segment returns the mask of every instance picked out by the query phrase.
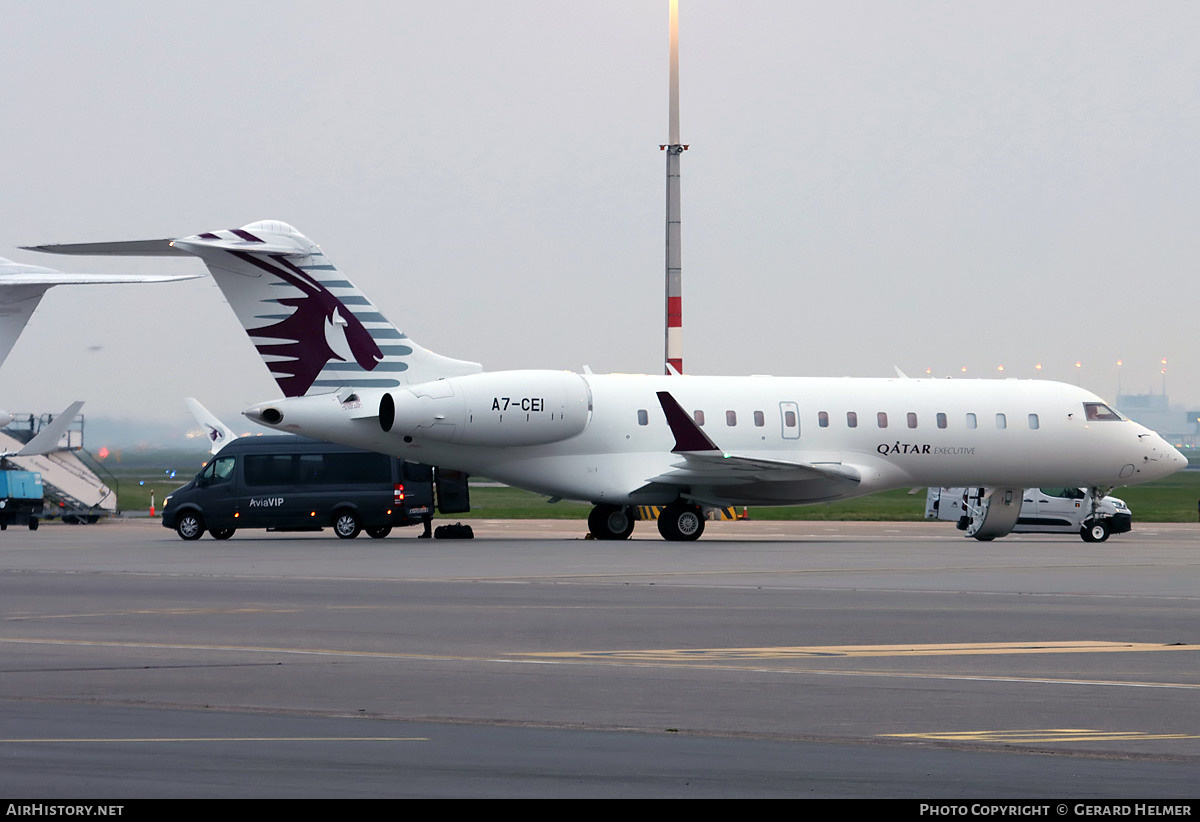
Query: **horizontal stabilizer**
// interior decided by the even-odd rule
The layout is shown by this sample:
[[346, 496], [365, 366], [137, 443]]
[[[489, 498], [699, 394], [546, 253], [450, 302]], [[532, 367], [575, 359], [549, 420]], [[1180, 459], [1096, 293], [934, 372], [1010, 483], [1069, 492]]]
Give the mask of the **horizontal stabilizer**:
[[20, 247], [26, 250], [57, 254], [91, 256], [111, 255], [116, 256], [186, 256], [188, 252], [173, 247], [173, 238], [166, 239], [70, 244], [54, 244]]

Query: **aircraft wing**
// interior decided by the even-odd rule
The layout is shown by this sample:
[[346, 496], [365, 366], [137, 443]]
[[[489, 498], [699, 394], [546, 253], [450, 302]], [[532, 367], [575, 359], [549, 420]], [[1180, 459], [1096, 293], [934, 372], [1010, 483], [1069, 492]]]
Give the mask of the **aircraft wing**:
[[59, 450], [59, 444], [63, 436], [74, 421], [83, 405], [83, 401], [76, 401], [69, 406], [27, 443], [17, 451], [0, 454], [0, 457], [15, 456], [19, 457], [45, 455]]
[[40, 286], [44, 288], [57, 285], [94, 284], [156, 283], [178, 281], [200, 278], [202, 274], [194, 273], [163, 275], [68, 273], [45, 267], [14, 262], [5, 258], [0, 258], [0, 286]]
[[[681, 458], [670, 470], [646, 480], [651, 484], [725, 488], [731, 486], [760, 486], [784, 483], [807, 488], [805, 495], [814, 499], [830, 499], [852, 493], [861, 480], [861, 474], [854, 467], [835, 462], [810, 463], [743, 456], [721, 451], [667, 391], [660, 391], [657, 395], [676, 442], [672, 452]], [[759, 493], [751, 493], [747, 496], [774, 496], [766, 487]]]
[[654, 483], [688, 485], [696, 483], [725, 485], [764, 482], [794, 482], [825, 481], [832, 485], [854, 487], [860, 482], [859, 472], [852, 467], [837, 463], [808, 463], [773, 460], [722, 453], [718, 454], [683, 453], [681, 462], [675, 464], [671, 470], [647, 480]]

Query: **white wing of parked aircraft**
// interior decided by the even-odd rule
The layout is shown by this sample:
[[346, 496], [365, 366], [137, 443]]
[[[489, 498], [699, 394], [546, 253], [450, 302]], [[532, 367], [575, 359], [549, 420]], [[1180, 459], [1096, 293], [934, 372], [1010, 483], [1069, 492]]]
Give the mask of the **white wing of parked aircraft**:
[[17, 263], [5, 258], [0, 258], [0, 364], [7, 357], [46, 291], [52, 287], [60, 285], [80, 285], [169, 282], [197, 278], [195, 274], [171, 275], [81, 274], [62, 272], [39, 266]]
[[633, 533], [633, 505], [665, 505], [657, 526], [666, 539], [697, 539], [704, 527], [702, 506], [795, 504], [835, 500], [903, 486], [971, 486], [987, 489], [967, 533], [983, 540], [1009, 533], [1017, 520], [1024, 487], [1077, 486], [1104, 489], [1163, 477], [1187, 465], [1184, 457], [1155, 433], [1117, 414], [1095, 395], [1074, 385], [1045, 381], [599, 375], [537, 370], [482, 372], [478, 364], [437, 356], [406, 337], [328, 260], [316, 244], [285, 222], [267, 221], [173, 240], [38, 247], [42, 251], [85, 254], [192, 254], [204, 260], [286, 397], [243, 412], [267, 426], [486, 476], [551, 496], [593, 502], [589, 526], [597, 538], [622, 539]]
[[19, 449], [11, 452], [0, 453], [0, 458], [12, 456], [23, 457], [49, 454], [60, 450], [60, 442], [75, 419], [83, 405], [83, 401], [76, 401], [69, 406], [41, 429], [37, 434]]

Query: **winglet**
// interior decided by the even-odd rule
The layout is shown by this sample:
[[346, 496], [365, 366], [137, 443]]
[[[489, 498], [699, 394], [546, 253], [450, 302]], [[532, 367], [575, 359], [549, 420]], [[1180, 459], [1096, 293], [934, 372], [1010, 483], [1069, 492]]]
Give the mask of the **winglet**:
[[669, 426], [676, 441], [671, 453], [696, 452], [722, 452], [670, 394], [666, 391], [659, 391], [657, 395]]

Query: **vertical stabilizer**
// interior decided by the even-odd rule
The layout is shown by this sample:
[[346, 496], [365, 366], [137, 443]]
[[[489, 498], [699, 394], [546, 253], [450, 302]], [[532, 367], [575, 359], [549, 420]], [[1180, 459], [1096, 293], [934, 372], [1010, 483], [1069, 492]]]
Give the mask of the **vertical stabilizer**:
[[326, 393], [345, 387], [384, 388], [482, 371], [480, 364], [445, 358], [421, 347], [392, 325], [356, 286], [340, 274], [315, 243], [288, 224], [277, 221], [261, 221], [240, 228], [205, 233], [173, 241], [172, 247], [202, 258], [286, 397]]
[[237, 438], [236, 434], [218, 418], [196, 400], [190, 397], [183, 400], [197, 421], [203, 428], [207, 437], [210, 441], [210, 453], [215, 455], [227, 444]]

